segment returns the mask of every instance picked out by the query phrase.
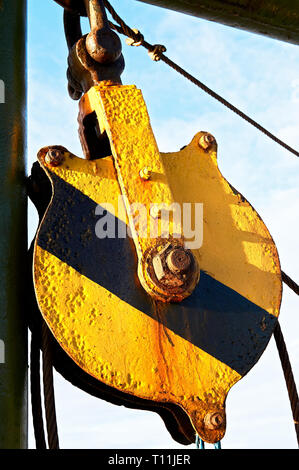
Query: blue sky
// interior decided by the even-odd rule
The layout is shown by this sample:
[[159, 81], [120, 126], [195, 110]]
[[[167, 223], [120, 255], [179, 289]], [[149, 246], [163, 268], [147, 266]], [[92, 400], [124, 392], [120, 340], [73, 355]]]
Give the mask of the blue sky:
[[[282, 267], [293, 279], [299, 279], [298, 254], [298, 236], [299, 166], [298, 159], [268, 139], [161, 62], [155, 63], [149, 58], [145, 49], [127, 46], [122, 38], [126, 68], [122, 78], [124, 84], [136, 84], [142, 91], [147, 104], [154, 132], [161, 151], [176, 151], [189, 142], [199, 130], [210, 131], [217, 139], [219, 168], [226, 179], [248, 199], [264, 220], [278, 247]], [[299, 47], [291, 45], [131, 0], [112, 0], [113, 6], [130, 26], [140, 29], [149, 42], [165, 44], [169, 57], [295, 148], [299, 149]], [[68, 97], [65, 78], [67, 53], [63, 30], [62, 9], [51, 0], [28, 0], [28, 171], [35, 160], [37, 151], [45, 145], [61, 144], [80, 157], [82, 153], [77, 133], [77, 104]], [[273, 338], [256, 366], [230, 391], [227, 401], [227, 431], [222, 443], [223, 448], [297, 448], [288, 398], [275, 344]], [[61, 448], [179, 448], [167, 432], [160, 418], [153, 413], [129, 410], [111, 405], [87, 395], [74, 387], [55, 374], [57, 413], [61, 444]], [[296, 378], [299, 383], [298, 298], [285, 286], [283, 296], [280, 320]], [[34, 236], [37, 220], [34, 208], [30, 205], [29, 239]], [[35, 445], [30, 420], [30, 448]], [[88, 23], [84, 20], [84, 31], [88, 32]]]

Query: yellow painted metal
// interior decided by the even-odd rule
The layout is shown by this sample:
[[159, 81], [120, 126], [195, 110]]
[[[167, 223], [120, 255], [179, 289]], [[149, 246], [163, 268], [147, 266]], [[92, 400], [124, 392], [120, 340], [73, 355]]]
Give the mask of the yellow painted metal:
[[[106, 132], [109, 138], [118, 180], [121, 189], [138, 258], [138, 275], [141, 283], [146, 290], [160, 300], [164, 300], [169, 297], [153, 283], [147, 272], [146, 253], [157, 246], [157, 237], [152, 237], [150, 232], [151, 226], [156, 223], [161, 234], [163, 229], [157, 216], [153, 215], [152, 205], [163, 203], [170, 208], [174, 201], [163, 166], [163, 164], [151, 126], [146, 106], [141, 91], [134, 86], [114, 86], [103, 84], [92, 88], [82, 97], [80, 105], [81, 113], [96, 112], [97, 118], [101, 132]], [[193, 280], [183, 295], [175, 296], [175, 300], [181, 300], [192, 293], [199, 279], [199, 267], [195, 264]], [[169, 218], [168, 232], [170, 237], [182, 234], [181, 221], [174, 218]], [[147, 211], [144, 217], [138, 217], [138, 232], [136, 228], [135, 212], [131, 209], [136, 203]], [[151, 177], [147, 181], [139, 175], [144, 169], [151, 167]], [[181, 238], [183, 244], [183, 236], [175, 238]]]
[[[36, 243], [34, 258], [34, 274], [36, 294], [40, 309], [46, 321], [58, 342], [76, 363], [91, 375], [105, 383], [130, 394], [160, 402], [168, 402], [178, 404], [188, 413], [197, 431], [205, 441], [215, 442], [223, 438], [225, 427], [220, 430], [207, 430], [203, 424], [206, 413], [220, 412], [224, 416], [224, 401], [230, 387], [241, 378], [240, 374], [190, 343], [162, 325], [81, 274], [40, 247]], [[50, 170], [100, 204], [107, 202], [115, 205], [116, 212], [118, 197], [121, 195], [111, 157], [95, 161], [82, 160], [69, 154], [62, 165]], [[157, 309], [169, 308], [167, 306], [157, 305]], [[41, 164], [47, 169], [41, 154]], [[123, 273], [131, 276], [135, 273]]]
[[[141, 238], [136, 232], [133, 220], [133, 215], [130, 209], [131, 205], [137, 202], [142, 204], [147, 210], [147, 217], [144, 222], [150, 219], [150, 204], [164, 202], [169, 205], [174, 202], [165, 175], [163, 180], [154, 177], [156, 175], [165, 174], [157, 145], [150, 125], [148, 113], [140, 90], [133, 86], [113, 86], [103, 87], [99, 86], [91, 88], [82, 101], [89, 100], [89, 108], [96, 112], [101, 131], [106, 131], [109, 138], [118, 180], [125, 202], [131, 228], [136, 247], [138, 258], [142, 258], [145, 251], [153, 245], [153, 239], [150, 238], [149, 227], [145, 227], [148, 236]], [[146, 182], [140, 177], [140, 171], [145, 167], [151, 166], [152, 172], [152, 179]], [[170, 234], [174, 232], [170, 229]]]
[[[123, 207], [118, 211], [119, 196], [124, 192], [130, 202], [142, 202], [148, 207], [148, 202], [204, 203], [204, 238], [202, 248], [192, 250], [202, 269], [213, 278], [227, 286], [276, 317], [278, 316], [281, 298], [281, 276], [278, 256], [273, 240], [259, 216], [251, 206], [222, 176], [217, 165], [216, 143], [208, 150], [203, 150], [198, 144], [201, 133], [197, 134], [186, 148], [177, 153], [159, 154], [151, 133], [149, 121], [141, 94], [132, 87], [124, 87], [118, 90], [94, 88], [88, 95], [88, 100], [94, 100], [93, 108], [97, 108], [101, 130], [106, 129], [115, 156], [93, 161], [86, 161], [67, 153], [63, 163], [57, 167], [51, 167], [51, 171], [99, 204], [109, 203], [114, 205], [116, 216], [128, 225], [129, 221]], [[163, 314], [171, 315], [171, 304], [154, 303], [157, 318], [152, 318], [78, 272], [36, 244], [34, 259], [34, 273], [36, 294], [41, 312], [60, 345], [84, 371], [103, 382], [129, 394], [159, 402], [176, 403], [185, 410], [201, 438], [208, 442], [217, 442], [225, 434], [225, 423], [218, 429], [210, 429], [205, 422], [207, 414], [218, 412], [225, 417], [225, 402], [228, 391], [242, 376], [230, 367], [172, 331], [156, 320]], [[120, 105], [122, 120], [110, 120], [109, 108]], [[146, 182], [138, 174], [143, 167], [152, 167], [151, 178]], [[136, 248], [142, 253], [152, 240], [137, 240]], [[41, 152], [38, 159], [46, 171], [50, 168], [44, 161], [45, 154]], [[122, 108], [123, 99], [133, 101], [128, 110]], [[182, 308], [182, 324], [187, 320]], [[131, 271], [123, 276], [135, 276]], [[134, 122], [145, 124], [139, 128]]]
[[282, 292], [281, 275], [279, 259], [276, 247], [267, 228], [260, 217], [246, 199], [230, 185], [228, 181], [222, 176], [217, 163], [217, 147], [216, 142], [207, 152], [199, 146], [200, 137], [205, 133], [201, 132], [195, 136], [189, 145], [179, 152], [162, 154], [163, 162], [169, 184], [172, 189], [174, 199], [181, 204], [185, 202], [195, 203], [202, 200], [204, 207], [203, 230], [204, 239], [202, 247], [197, 251], [197, 255], [201, 269], [219, 281], [237, 292], [272, 315], [278, 316]]

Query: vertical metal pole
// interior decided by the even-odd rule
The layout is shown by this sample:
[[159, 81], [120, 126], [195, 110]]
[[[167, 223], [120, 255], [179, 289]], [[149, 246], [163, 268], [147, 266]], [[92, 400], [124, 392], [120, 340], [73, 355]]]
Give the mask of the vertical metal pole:
[[27, 340], [26, 313], [24, 305], [25, 264], [27, 245], [27, 212], [25, 188], [25, 97], [26, 93], [25, 82], [26, 4], [26, 0], [0, 0], [0, 449], [15, 449], [27, 447]]

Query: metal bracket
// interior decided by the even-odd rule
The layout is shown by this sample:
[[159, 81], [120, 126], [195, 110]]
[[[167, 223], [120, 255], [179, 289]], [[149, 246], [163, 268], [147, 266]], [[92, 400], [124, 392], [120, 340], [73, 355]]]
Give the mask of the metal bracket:
[[[102, 0], [84, 0], [84, 2], [57, 2], [65, 6], [64, 17], [64, 24], [66, 39], [69, 51], [67, 77], [68, 79], [68, 90], [72, 99], [77, 100], [93, 86], [98, 84], [103, 81], [108, 81], [117, 84], [121, 84], [120, 78], [125, 66], [120, 39], [116, 33], [110, 29], [104, 6]], [[80, 17], [84, 11], [90, 19], [91, 32], [83, 37], [80, 22]], [[75, 7], [81, 5], [80, 9]]]

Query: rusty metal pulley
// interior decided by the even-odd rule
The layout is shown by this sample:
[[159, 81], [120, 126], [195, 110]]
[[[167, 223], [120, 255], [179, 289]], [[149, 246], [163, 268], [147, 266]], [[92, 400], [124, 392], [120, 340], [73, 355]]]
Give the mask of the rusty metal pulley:
[[[95, 112], [101, 133], [106, 132], [113, 154], [102, 159], [100, 141], [97, 147], [97, 158], [90, 160], [81, 159], [60, 148], [41, 149], [37, 158], [52, 183], [53, 195], [36, 238], [34, 258], [35, 289], [40, 310], [61, 347], [84, 371], [104, 384], [139, 400], [151, 401], [157, 406], [161, 403], [181, 409], [189, 419], [188, 426], [178, 419], [184, 436], [191, 426], [205, 442], [217, 442], [224, 436], [226, 425], [225, 402], [229, 389], [249, 371], [259, 358], [266, 346], [276, 325], [281, 299], [281, 276], [277, 249], [267, 229], [248, 201], [223, 178], [217, 165], [217, 143], [210, 134], [200, 131], [181, 152], [163, 154], [158, 151], [141, 92], [132, 86], [102, 84], [90, 89], [80, 100], [79, 123]], [[141, 237], [134, 230], [134, 217], [129, 207], [135, 200], [143, 205], [150, 220], [159, 220], [151, 215], [151, 202], [180, 205], [202, 202], [204, 209], [202, 246], [181, 249], [180, 239]], [[106, 221], [122, 233], [131, 227], [132, 238], [97, 236], [97, 213], [101, 214], [107, 210]], [[146, 179], [139, 177], [143, 168], [152, 168]], [[184, 282], [191, 282], [186, 297]], [[172, 235], [177, 232], [172, 220]]]
[[[60, 346], [84, 372], [105, 385], [125, 394], [127, 401], [148, 402], [173, 409], [180, 432], [191, 443], [196, 433], [206, 442], [217, 442], [224, 436], [226, 424], [225, 402], [229, 389], [253, 367], [266, 347], [277, 322], [281, 298], [281, 274], [277, 250], [268, 230], [250, 203], [224, 179], [218, 167], [216, 138], [206, 132], [199, 132], [181, 152], [159, 153], [141, 91], [133, 85], [121, 85], [120, 76], [124, 63], [117, 41], [110, 31], [102, 0], [85, 0], [84, 5], [91, 24], [91, 34], [82, 37], [79, 14], [84, 14], [83, 2], [57, 1], [66, 8], [65, 17], [66, 32], [69, 49], [68, 74], [72, 97], [78, 99], [84, 93], [79, 104], [80, 137], [86, 159], [79, 158], [61, 146], [42, 148], [38, 155], [39, 163], [51, 182], [52, 196], [37, 234], [34, 251], [34, 277], [36, 297], [43, 316]], [[165, 235], [158, 211], [153, 211], [153, 204], [173, 212]], [[136, 203], [144, 209], [145, 218], [141, 219], [137, 230], [133, 207]], [[195, 224], [196, 230], [189, 230], [189, 238], [181, 230], [185, 220]], [[161, 228], [159, 235], [152, 235], [151, 228]], [[179, 221], [174, 213], [176, 207], [181, 209]], [[186, 216], [187, 207], [195, 211]]]

